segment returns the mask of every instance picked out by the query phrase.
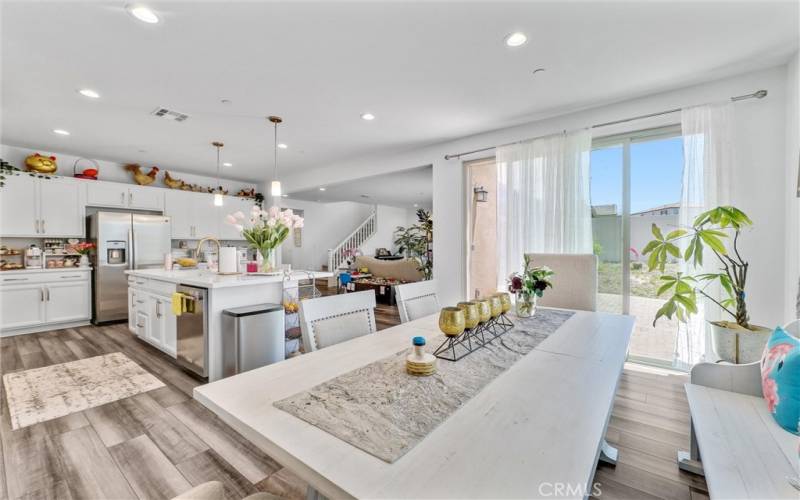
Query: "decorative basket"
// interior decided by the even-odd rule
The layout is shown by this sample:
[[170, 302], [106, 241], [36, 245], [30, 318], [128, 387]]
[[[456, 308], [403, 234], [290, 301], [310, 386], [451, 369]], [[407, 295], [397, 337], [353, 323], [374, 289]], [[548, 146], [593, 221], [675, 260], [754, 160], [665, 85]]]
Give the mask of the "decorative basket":
[[[97, 180], [99, 174], [100, 168], [98, 162], [92, 159], [79, 158], [74, 161], [73, 167], [73, 176], [77, 178], [86, 179]], [[92, 166], [88, 168], [84, 168], [79, 174], [77, 170], [78, 165], [81, 161], [90, 163]]]

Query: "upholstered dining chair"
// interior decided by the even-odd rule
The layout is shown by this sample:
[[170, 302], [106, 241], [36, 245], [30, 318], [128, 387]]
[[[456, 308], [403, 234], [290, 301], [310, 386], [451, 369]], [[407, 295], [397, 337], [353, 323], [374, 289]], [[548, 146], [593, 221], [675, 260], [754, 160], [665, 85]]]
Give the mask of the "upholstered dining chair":
[[552, 279], [553, 287], [546, 290], [542, 298], [538, 299], [538, 305], [545, 307], [551, 307], [589, 311], [596, 311], [597, 307], [598, 272], [598, 258], [592, 254], [560, 254], [530, 253], [525, 255], [530, 258], [532, 266], [546, 266], [554, 271], [555, 275]]
[[374, 310], [376, 303], [374, 289], [360, 292], [329, 296], [305, 300], [300, 302], [300, 323], [302, 339], [305, 352], [309, 352], [334, 345], [351, 339], [376, 332]]
[[396, 286], [395, 295], [400, 316], [401, 324], [410, 321], [438, 312], [440, 309], [438, 298], [436, 292], [437, 284], [436, 280], [427, 280], [400, 285]]

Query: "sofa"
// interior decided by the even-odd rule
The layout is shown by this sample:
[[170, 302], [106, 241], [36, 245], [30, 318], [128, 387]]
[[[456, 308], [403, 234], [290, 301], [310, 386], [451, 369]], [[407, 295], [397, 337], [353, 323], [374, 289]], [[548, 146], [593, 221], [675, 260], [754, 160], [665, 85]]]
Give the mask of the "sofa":
[[422, 272], [418, 270], [419, 263], [413, 259], [389, 260], [383, 260], [368, 256], [357, 256], [355, 263], [356, 269], [367, 268], [373, 277], [380, 278], [393, 279], [404, 282], [415, 282], [423, 280], [424, 276]]

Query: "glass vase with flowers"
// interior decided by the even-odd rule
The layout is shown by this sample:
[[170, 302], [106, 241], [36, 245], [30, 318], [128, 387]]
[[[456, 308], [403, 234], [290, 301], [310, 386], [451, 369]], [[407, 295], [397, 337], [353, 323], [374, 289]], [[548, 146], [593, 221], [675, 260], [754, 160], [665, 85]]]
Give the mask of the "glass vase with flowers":
[[516, 300], [516, 316], [525, 318], [533, 316], [536, 311], [537, 299], [543, 296], [544, 291], [549, 287], [552, 288], [551, 278], [555, 274], [551, 269], [546, 266], [542, 266], [536, 267], [531, 265], [530, 257], [526, 255], [524, 258], [524, 268], [522, 273], [514, 273], [509, 276], [508, 281], [509, 291], [515, 294]]
[[260, 272], [271, 272], [275, 270], [275, 251], [289, 236], [291, 229], [303, 228], [304, 220], [301, 216], [295, 215], [291, 209], [282, 210], [276, 206], [271, 207], [267, 210], [263, 210], [258, 205], [254, 205], [247, 216], [241, 210], [226, 216], [226, 222], [237, 228], [248, 243], [250, 247], [255, 249], [262, 255], [263, 263]]

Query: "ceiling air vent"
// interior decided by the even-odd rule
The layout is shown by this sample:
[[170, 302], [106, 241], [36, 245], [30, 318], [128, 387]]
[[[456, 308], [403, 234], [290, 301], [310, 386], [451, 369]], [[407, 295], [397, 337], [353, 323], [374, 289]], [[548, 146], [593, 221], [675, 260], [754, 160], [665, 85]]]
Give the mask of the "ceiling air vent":
[[157, 117], [160, 117], [179, 122], [181, 122], [186, 120], [190, 117], [186, 114], [165, 108], [159, 107], [154, 110], [151, 114]]

